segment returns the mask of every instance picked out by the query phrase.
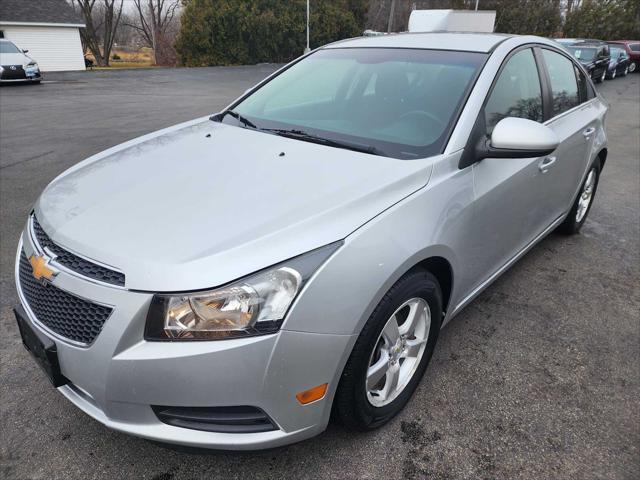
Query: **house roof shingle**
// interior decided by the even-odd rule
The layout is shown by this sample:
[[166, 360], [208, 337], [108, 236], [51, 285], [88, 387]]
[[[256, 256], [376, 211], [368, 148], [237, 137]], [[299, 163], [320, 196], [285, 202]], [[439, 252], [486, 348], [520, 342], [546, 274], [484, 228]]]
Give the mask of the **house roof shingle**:
[[76, 12], [65, 0], [0, 0], [0, 22], [50, 23], [57, 24], [85, 24], [84, 20], [80, 14]]

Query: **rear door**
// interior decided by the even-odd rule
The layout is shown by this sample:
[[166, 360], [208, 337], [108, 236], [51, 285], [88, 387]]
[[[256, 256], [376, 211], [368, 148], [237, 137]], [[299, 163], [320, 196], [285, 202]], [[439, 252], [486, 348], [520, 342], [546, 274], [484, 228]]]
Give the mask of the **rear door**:
[[[541, 207], [547, 211], [546, 223], [549, 224], [569, 209], [588, 165], [589, 155], [595, 134], [599, 110], [591, 100], [595, 95], [590, 84], [579, 67], [566, 55], [558, 51], [547, 48], [540, 48], [546, 79], [549, 87], [547, 101], [551, 105], [549, 118], [545, 123], [558, 135], [560, 142], [558, 149], [549, 157], [550, 161], [546, 169], [541, 169], [541, 182], [539, 187], [544, 189], [545, 193]], [[539, 231], [545, 226], [540, 226]]]

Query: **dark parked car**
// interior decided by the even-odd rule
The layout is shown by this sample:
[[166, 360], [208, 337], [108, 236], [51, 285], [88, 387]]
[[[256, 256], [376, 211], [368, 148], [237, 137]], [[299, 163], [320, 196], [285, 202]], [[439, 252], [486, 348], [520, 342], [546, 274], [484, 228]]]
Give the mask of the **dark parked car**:
[[626, 76], [629, 72], [630, 58], [623, 47], [619, 45], [610, 45], [610, 60], [607, 74], [607, 78], [612, 79], [616, 78], [616, 76]]
[[581, 42], [565, 47], [584, 67], [592, 79], [596, 82], [602, 82], [606, 79], [610, 58], [610, 50], [609, 45], [603, 42], [594, 43]]
[[35, 83], [39, 83], [42, 78], [38, 64], [30, 57], [26, 55], [29, 50], [20, 50], [17, 46], [7, 39], [0, 39], [0, 83], [30, 82]]
[[574, 44], [578, 42], [582, 41], [582, 39], [574, 38], [555, 38], [551, 39], [553, 40], [557, 43], [566, 48], [566, 47]]
[[614, 44], [623, 47], [630, 58], [629, 72], [640, 71], [640, 40], [617, 40], [609, 42], [610, 46]]

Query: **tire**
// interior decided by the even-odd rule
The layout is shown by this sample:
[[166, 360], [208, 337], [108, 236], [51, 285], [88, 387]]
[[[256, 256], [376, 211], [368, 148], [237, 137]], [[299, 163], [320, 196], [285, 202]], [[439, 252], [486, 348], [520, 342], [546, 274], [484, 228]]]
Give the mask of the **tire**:
[[[334, 405], [336, 415], [348, 429], [359, 431], [368, 431], [382, 426], [399, 413], [411, 397], [418, 385], [431, 358], [439, 333], [442, 320], [442, 295], [440, 286], [436, 278], [429, 272], [422, 270], [414, 270], [404, 276], [388, 291], [372, 313], [359, 335], [339, 382]], [[387, 343], [383, 337], [392, 318], [400, 318], [405, 310], [413, 312], [412, 305], [416, 305], [416, 312], [430, 313], [430, 326], [421, 332], [406, 338], [407, 347], [413, 341], [413, 348], [422, 348], [416, 357], [396, 358], [395, 364], [393, 360], [398, 351], [393, 349], [387, 350], [387, 357], [378, 356]], [[380, 397], [376, 397], [374, 392], [386, 390], [388, 374], [383, 375], [375, 386], [368, 386], [370, 367], [377, 364], [387, 365], [385, 372], [391, 372], [394, 364], [399, 373], [405, 368], [405, 375], [399, 374], [396, 383], [398, 389], [395, 396], [389, 394], [386, 405]], [[398, 321], [400, 334], [406, 323], [419, 323]], [[401, 336], [399, 343], [404, 344]], [[416, 346], [424, 344], [424, 348]], [[381, 385], [379, 390], [374, 389]]]
[[633, 73], [636, 69], [637, 65], [636, 66], [636, 62], [632, 62], [629, 66], [629, 73]]
[[[594, 200], [599, 181], [601, 169], [600, 161], [598, 158], [591, 166], [581, 186], [578, 194], [567, 217], [558, 228], [558, 232], [569, 235], [577, 234], [584, 224]], [[590, 179], [592, 172], [594, 176], [590, 196], [585, 211], [578, 211], [584, 209], [585, 194], [587, 183]]]
[[597, 83], [603, 83], [605, 81], [606, 77], [606, 69], [604, 69], [602, 73], [602, 74], [597, 81]]
[[627, 65], [624, 70], [622, 76], [625, 77], [628, 75], [629, 71], [629, 66]]
[[611, 73], [610, 79], [612, 80], [616, 78], [616, 71], [615, 68], [612, 74]]

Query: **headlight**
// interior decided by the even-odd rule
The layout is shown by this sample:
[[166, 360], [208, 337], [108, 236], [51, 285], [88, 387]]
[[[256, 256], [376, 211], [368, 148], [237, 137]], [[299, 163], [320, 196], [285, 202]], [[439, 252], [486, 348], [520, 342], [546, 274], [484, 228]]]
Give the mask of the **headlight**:
[[37, 63], [30, 62], [32, 63], [23, 64], [23, 70], [30, 69], [38, 70], [39, 68]]
[[276, 332], [279, 328], [290, 306], [307, 281], [314, 273], [343, 242], [336, 242], [292, 259], [222, 287], [207, 291], [178, 294], [158, 294], [153, 297], [147, 318], [145, 333], [145, 339], [154, 341], [189, 340], [210, 340], [266, 334]]

